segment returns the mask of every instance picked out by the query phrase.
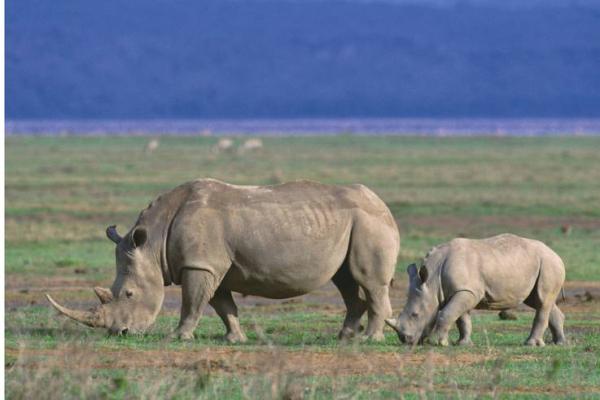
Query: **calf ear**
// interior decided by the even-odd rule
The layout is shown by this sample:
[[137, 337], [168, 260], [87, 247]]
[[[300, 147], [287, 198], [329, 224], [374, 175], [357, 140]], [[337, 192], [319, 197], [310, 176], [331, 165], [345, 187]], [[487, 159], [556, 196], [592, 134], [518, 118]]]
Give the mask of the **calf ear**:
[[428, 277], [428, 271], [426, 266], [424, 265], [423, 264], [419, 270], [419, 275], [421, 282], [421, 283], [425, 283], [427, 281]]
[[147, 239], [147, 230], [143, 227], [136, 227], [133, 231], [131, 235], [131, 242], [133, 247], [135, 248], [143, 246], [146, 243]]

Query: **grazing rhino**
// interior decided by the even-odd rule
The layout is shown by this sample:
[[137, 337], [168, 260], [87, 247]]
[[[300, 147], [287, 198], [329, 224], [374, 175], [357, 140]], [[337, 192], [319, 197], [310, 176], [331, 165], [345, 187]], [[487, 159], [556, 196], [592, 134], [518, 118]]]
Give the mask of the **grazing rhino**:
[[414, 263], [408, 267], [409, 283], [408, 301], [398, 319], [390, 319], [385, 322], [396, 330], [401, 341], [410, 344], [421, 342], [427, 337], [432, 344], [448, 345], [448, 333], [453, 323], [457, 325], [460, 335], [458, 345], [470, 344], [471, 324], [470, 313], [472, 309], [508, 310], [523, 302], [537, 311], [530, 335], [524, 344], [544, 346], [543, 335], [549, 323], [554, 343], [565, 344], [563, 329], [564, 316], [555, 303], [564, 283], [565, 275], [564, 265], [560, 257], [542, 242], [507, 234], [503, 234], [480, 240], [459, 238], [433, 248], [426, 256], [420, 269]]
[[[120, 237], [114, 226], [107, 228], [107, 236], [116, 243], [116, 278], [110, 290], [95, 288], [102, 304], [87, 312], [72, 310], [58, 304], [48, 295], [49, 300], [61, 313], [91, 327], [107, 327], [113, 335], [144, 331], [153, 323], [162, 305], [164, 294], [163, 286], [173, 284], [182, 285], [181, 319], [173, 337], [190, 339], [207, 302], [213, 307], [226, 326], [226, 340], [234, 342], [247, 340], [240, 327], [232, 292], [278, 299], [288, 298], [305, 294], [320, 287], [331, 279], [341, 293], [348, 311], [339, 338], [352, 337], [360, 328], [360, 318], [368, 309], [368, 323], [365, 336], [375, 340], [383, 339], [384, 320], [392, 315], [388, 291], [393, 276], [400, 243], [399, 234], [394, 218], [382, 200], [363, 185], [332, 186], [308, 181], [301, 181], [269, 186], [237, 186], [210, 179], [204, 179], [186, 183], [155, 199], [139, 216], [134, 226], [125, 237]], [[366, 300], [359, 298], [359, 287], [363, 289]]]

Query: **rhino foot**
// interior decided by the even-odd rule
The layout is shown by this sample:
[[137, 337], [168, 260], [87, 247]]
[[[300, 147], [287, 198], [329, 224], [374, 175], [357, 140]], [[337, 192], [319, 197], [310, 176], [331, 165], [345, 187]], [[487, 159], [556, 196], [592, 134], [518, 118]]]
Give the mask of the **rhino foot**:
[[194, 339], [194, 336], [193, 332], [181, 332], [176, 330], [169, 335], [169, 339], [175, 340], [190, 341]]
[[243, 333], [239, 333], [229, 332], [222, 338], [226, 341], [231, 344], [239, 343], [243, 343], [247, 342], [247, 338]]
[[524, 344], [528, 346], [536, 346], [541, 347], [545, 346], [545, 343], [543, 339], [541, 339], [529, 338]]
[[356, 330], [350, 327], [343, 327], [338, 334], [338, 339], [342, 340], [343, 341], [349, 340], [355, 338], [358, 332], [361, 332], [364, 328], [363, 329], [362, 326]]
[[447, 337], [440, 337], [436, 335], [431, 335], [433, 336], [429, 336], [426, 340], [426, 343], [431, 344], [429, 345], [440, 346], [445, 347], [449, 345], [449, 342]]
[[456, 343], [456, 345], [461, 346], [470, 346], [474, 344], [470, 338], [464, 338], [459, 340]]
[[554, 344], [557, 345], [566, 345], [568, 344], [566, 338], [561, 338], [559, 339], [554, 341]]
[[385, 336], [382, 331], [368, 335], [365, 335], [361, 337], [361, 341], [365, 342], [368, 341], [377, 342], [381, 342], [385, 340]]

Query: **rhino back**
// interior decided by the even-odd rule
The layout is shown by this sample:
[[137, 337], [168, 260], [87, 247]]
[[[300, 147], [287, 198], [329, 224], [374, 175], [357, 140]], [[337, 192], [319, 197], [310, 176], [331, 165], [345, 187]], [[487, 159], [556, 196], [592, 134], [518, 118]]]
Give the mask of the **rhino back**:
[[532, 291], [538, 278], [547, 247], [539, 242], [509, 234], [504, 234], [482, 240], [462, 239], [456, 239], [450, 242], [448, 249], [448, 256], [442, 279], [445, 291], [450, 294], [458, 290], [470, 290], [483, 299], [478, 308], [501, 309], [513, 307], [526, 299]]

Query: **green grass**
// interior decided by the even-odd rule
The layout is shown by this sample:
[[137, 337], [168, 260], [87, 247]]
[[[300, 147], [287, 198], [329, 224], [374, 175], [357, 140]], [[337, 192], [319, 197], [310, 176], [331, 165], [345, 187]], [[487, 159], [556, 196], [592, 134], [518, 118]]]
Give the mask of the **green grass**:
[[[84, 328], [54, 316], [40, 294], [51, 286], [91, 286], [110, 282], [114, 273], [114, 246], [103, 236], [106, 225], [117, 224], [124, 232], [153, 198], [185, 181], [207, 176], [239, 184], [270, 184], [297, 179], [310, 179], [330, 183], [363, 183], [379, 194], [392, 210], [401, 228], [402, 246], [396, 277], [403, 279], [406, 264], [423, 256], [430, 247], [457, 236], [482, 237], [508, 232], [544, 240], [565, 260], [568, 280], [600, 281], [600, 138], [447, 138], [338, 136], [298, 138], [265, 138], [263, 151], [247, 154], [216, 154], [210, 150], [218, 139], [209, 137], [161, 138], [159, 148], [151, 155], [142, 152], [147, 139], [139, 137], [39, 137], [7, 137], [6, 142], [6, 300], [7, 398], [51, 397], [53, 387], [66, 397], [120, 398], [283, 398], [301, 393], [307, 398], [431, 398], [520, 397], [600, 397], [600, 316], [596, 300], [565, 311], [570, 346], [535, 349], [521, 347], [531, 325], [532, 313], [521, 313], [518, 321], [499, 321], [492, 312], [474, 316], [473, 348], [402, 347], [390, 331], [384, 343], [339, 343], [335, 338], [343, 317], [340, 303], [330, 309], [308, 301], [269, 307], [242, 307], [240, 316], [250, 342], [233, 346], [222, 343], [223, 326], [217, 317], [204, 317], [191, 344], [165, 339], [178, 320], [171, 312], [162, 314], [150, 332], [143, 336], [107, 337], [104, 332]], [[249, 370], [171, 365], [166, 361], [156, 367], [96, 368], [104, 360], [86, 359], [90, 352], [189, 352], [191, 360], [214, 351], [279, 352], [284, 361], [289, 351], [310, 355], [364, 354], [365, 371], [336, 377], [328, 373], [287, 373], [263, 360]], [[421, 357], [391, 372], [369, 373], [368, 354], [399, 355], [399, 361]], [[91, 291], [71, 290], [57, 295], [72, 305], [91, 298]], [[569, 235], [560, 231], [562, 226], [570, 226]], [[20, 348], [35, 352], [19, 356]], [[474, 362], [453, 362], [472, 357]]]

